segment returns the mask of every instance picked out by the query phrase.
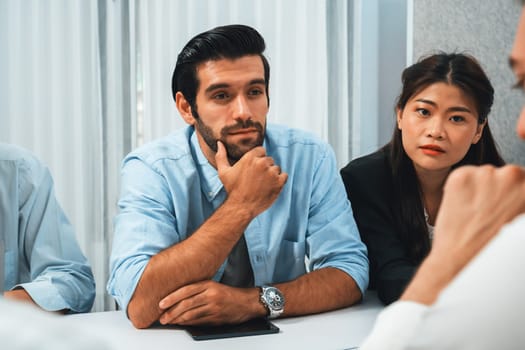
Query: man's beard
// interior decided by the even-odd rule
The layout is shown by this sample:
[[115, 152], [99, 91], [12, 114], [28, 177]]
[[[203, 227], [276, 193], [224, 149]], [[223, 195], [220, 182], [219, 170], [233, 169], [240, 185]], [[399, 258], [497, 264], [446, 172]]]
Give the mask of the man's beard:
[[[255, 122], [250, 119], [243, 121], [238, 121], [235, 125], [226, 126], [221, 129], [219, 138], [215, 137], [211, 128], [204, 124], [195, 109], [193, 115], [196, 121], [195, 127], [202, 137], [207, 145], [216, 153], [218, 149], [217, 145], [217, 141], [221, 141], [226, 148], [228, 157], [231, 163], [235, 163], [247, 152], [255, 147], [262, 146], [264, 139], [265, 130], [262, 124], [258, 122]], [[256, 128], [258, 136], [255, 140], [241, 140], [243, 148], [236, 144], [228, 143], [225, 139], [230, 132], [245, 128]]]

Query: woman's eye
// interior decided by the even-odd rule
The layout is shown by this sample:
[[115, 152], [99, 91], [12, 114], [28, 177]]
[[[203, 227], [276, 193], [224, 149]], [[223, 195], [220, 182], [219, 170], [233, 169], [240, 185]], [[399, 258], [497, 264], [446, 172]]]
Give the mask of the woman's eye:
[[449, 119], [452, 120], [454, 122], [461, 122], [465, 120], [465, 118], [461, 116], [453, 116]]
[[418, 114], [419, 114], [424, 117], [430, 116], [430, 112], [427, 110], [423, 108], [420, 108], [416, 110]]

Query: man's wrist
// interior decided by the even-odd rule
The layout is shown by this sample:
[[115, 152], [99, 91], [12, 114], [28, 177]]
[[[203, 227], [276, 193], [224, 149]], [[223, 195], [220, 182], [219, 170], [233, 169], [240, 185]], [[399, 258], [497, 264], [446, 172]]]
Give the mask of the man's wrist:
[[260, 287], [260, 301], [265, 307], [267, 311], [267, 317], [271, 319], [277, 318], [284, 312], [285, 300], [284, 296], [280, 290], [277, 287], [264, 285]]
[[246, 312], [249, 319], [254, 318], [259, 318], [266, 317], [267, 311], [263, 304], [260, 301], [260, 289], [258, 286], [253, 288], [241, 288], [245, 293], [244, 299], [240, 301], [241, 304], [247, 306]]
[[230, 197], [228, 197], [222, 205], [225, 206], [230, 210], [235, 212], [236, 217], [243, 221], [250, 222], [257, 216], [256, 210], [252, 210], [249, 206]]

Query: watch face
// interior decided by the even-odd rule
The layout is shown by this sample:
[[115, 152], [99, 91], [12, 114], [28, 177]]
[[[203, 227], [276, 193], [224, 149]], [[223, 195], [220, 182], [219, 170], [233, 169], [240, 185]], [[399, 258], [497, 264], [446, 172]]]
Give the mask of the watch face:
[[267, 288], [265, 291], [265, 298], [270, 307], [277, 310], [282, 309], [284, 305], [284, 299], [281, 293], [275, 288]]

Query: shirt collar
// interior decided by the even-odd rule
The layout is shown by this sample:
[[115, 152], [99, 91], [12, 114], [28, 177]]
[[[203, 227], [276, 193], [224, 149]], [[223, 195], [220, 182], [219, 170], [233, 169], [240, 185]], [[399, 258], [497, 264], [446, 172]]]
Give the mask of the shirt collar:
[[192, 150], [196, 157], [195, 161], [197, 169], [199, 173], [200, 177], [201, 187], [206, 197], [210, 202], [219, 194], [223, 187], [223, 185], [219, 177], [217, 171], [209, 162], [203, 153], [198, 141], [197, 135], [195, 131], [191, 134], [190, 145]]

